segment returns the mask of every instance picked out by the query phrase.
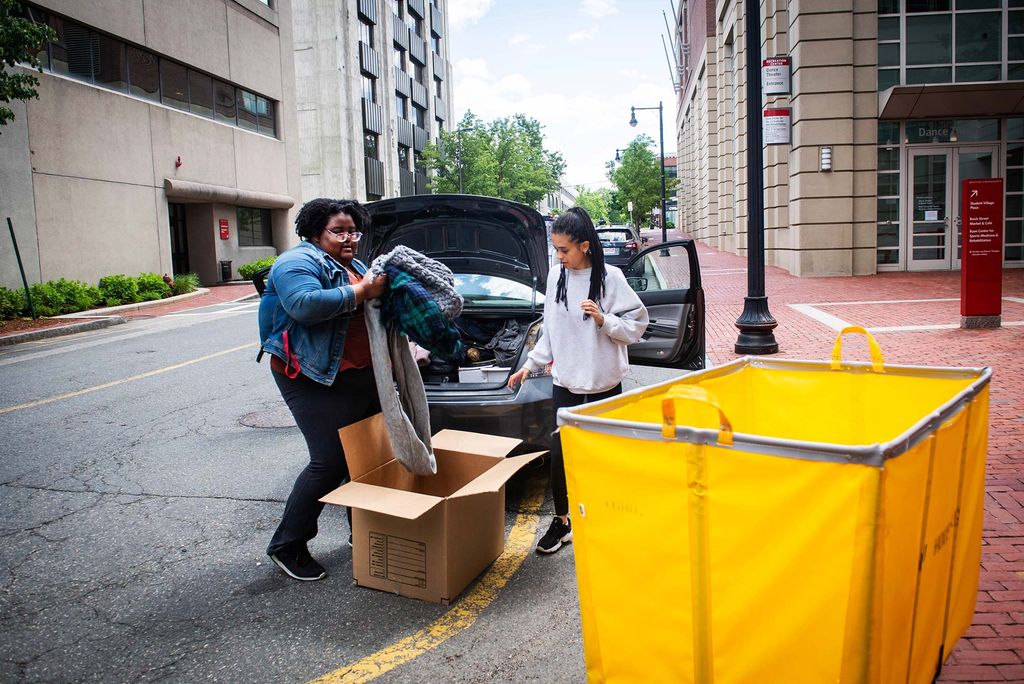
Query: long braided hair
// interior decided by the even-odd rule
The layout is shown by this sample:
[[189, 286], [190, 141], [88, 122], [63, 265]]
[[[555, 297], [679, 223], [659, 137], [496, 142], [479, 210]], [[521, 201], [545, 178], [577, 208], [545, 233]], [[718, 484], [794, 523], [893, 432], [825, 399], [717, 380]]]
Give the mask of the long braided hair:
[[[576, 243], [589, 242], [589, 256], [591, 264], [590, 285], [587, 298], [595, 302], [599, 302], [604, 293], [606, 269], [600, 240], [590, 216], [583, 208], [573, 207], [557, 218], [552, 225], [552, 233], [563, 234]], [[555, 301], [563, 303], [568, 310], [567, 294], [566, 269], [562, 264], [556, 286]]]

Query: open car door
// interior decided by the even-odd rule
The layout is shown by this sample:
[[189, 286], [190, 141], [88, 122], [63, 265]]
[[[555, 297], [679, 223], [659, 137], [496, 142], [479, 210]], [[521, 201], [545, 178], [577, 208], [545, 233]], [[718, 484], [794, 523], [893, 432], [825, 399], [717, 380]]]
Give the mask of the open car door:
[[628, 351], [630, 364], [697, 370], [705, 367], [705, 304], [695, 243], [691, 240], [679, 240], [653, 246], [641, 252], [622, 269], [627, 281], [640, 298], [649, 313], [650, 323], [641, 341], [629, 346]]

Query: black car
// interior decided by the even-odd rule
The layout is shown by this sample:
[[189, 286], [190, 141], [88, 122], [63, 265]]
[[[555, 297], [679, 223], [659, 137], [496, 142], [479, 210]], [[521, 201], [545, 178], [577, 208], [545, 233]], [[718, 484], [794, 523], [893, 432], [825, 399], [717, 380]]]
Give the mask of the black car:
[[[510, 374], [521, 367], [542, 332], [542, 311], [549, 266], [545, 221], [539, 213], [528, 206], [500, 199], [463, 195], [417, 195], [367, 203], [372, 223], [359, 245], [360, 258], [368, 262], [401, 243], [446, 264], [455, 273], [456, 285], [465, 300], [463, 313], [455, 322], [470, 350], [471, 361], [459, 366], [434, 360], [421, 368], [429, 404], [432, 429], [451, 428], [521, 438], [531, 447], [547, 448], [554, 427], [551, 404], [551, 376], [534, 377], [513, 390], [505, 385]], [[622, 270], [648, 309], [651, 321], [643, 340], [629, 347], [630, 363], [689, 369], [703, 369], [705, 356], [704, 299], [694, 242], [685, 239], [637, 253]]]
[[599, 237], [604, 256], [605, 262], [619, 267], [623, 267], [636, 257], [640, 250], [642, 241], [631, 227], [622, 225], [606, 226], [597, 226], [597, 233]]

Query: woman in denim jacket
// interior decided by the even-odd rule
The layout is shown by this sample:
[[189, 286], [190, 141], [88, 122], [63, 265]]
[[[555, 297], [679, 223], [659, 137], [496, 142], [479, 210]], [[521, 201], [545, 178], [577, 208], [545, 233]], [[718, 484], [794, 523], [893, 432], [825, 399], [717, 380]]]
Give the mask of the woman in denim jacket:
[[304, 241], [281, 255], [271, 269], [259, 308], [259, 326], [262, 350], [270, 354], [272, 375], [308, 445], [310, 461], [296, 480], [285, 507], [284, 515], [266, 551], [270, 557], [291, 578], [306, 581], [322, 579], [327, 573], [310, 555], [306, 543], [317, 534], [317, 519], [324, 506], [318, 500], [349, 477], [338, 429], [380, 411], [361, 303], [384, 293], [386, 277], [365, 277], [367, 266], [355, 258], [356, 245], [370, 218], [359, 202], [321, 198], [306, 203], [296, 217], [296, 232]]

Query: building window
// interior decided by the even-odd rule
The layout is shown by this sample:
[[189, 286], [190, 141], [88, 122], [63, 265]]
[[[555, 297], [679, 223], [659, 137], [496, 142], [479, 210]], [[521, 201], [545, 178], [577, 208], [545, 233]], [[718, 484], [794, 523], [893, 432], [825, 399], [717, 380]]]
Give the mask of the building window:
[[376, 79], [364, 75], [361, 77], [362, 93], [362, 97], [370, 102], [377, 103], [377, 96]]
[[396, 103], [396, 118], [401, 119], [408, 119], [408, 99], [404, 96], [400, 94], [396, 94], [395, 105]]
[[900, 126], [898, 122], [883, 121], [878, 123], [877, 177], [876, 262], [879, 266], [890, 265], [895, 266], [899, 265], [901, 228], [900, 211]]
[[251, 246], [273, 246], [271, 226], [271, 213], [269, 209], [237, 207], [238, 241], [240, 247]]
[[46, 24], [55, 30], [56, 38], [41, 50], [42, 62], [49, 71], [139, 98], [272, 136], [276, 136], [276, 105], [274, 101], [224, 82], [215, 80], [209, 75], [194, 70], [179, 62], [158, 56], [147, 50], [134, 46], [75, 22], [29, 7], [29, 16], [35, 21]]
[[403, 72], [407, 71], [407, 60], [406, 51], [402, 48], [395, 46], [393, 49], [393, 54], [395, 66]]
[[379, 137], [377, 134], [370, 132], [365, 132], [364, 137], [364, 156], [374, 159], [379, 159]]
[[1007, 122], [1007, 135], [1005, 185], [1005, 206], [1004, 257], [1007, 262], [1024, 263], [1024, 118], [1009, 118]]
[[434, 77], [434, 94], [439, 98], [443, 98], [443, 83], [441, 79]]
[[410, 154], [409, 155], [410, 148], [403, 145], [398, 145], [398, 162], [399, 168], [409, 170]]
[[404, 19], [405, 15], [403, 4], [403, 0], [392, 0], [392, 6], [394, 14], [398, 16], [400, 19]]
[[417, 63], [413, 62], [414, 71], [413, 75], [416, 81], [422, 85], [426, 85], [426, 74], [425, 67]]
[[415, 125], [421, 128], [426, 128], [426, 118], [427, 110], [414, 105], [413, 107], [414, 115], [414, 121]]
[[406, 20], [408, 27], [416, 36], [422, 38], [423, 36], [423, 19], [418, 17], [410, 13], [407, 15]]
[[359, 40], [372, 49], [375, 47], [374, 38], [374, 25], [361, 18], [359, 19]]
[[439, 55], [441, 54], [440, 36], [432, 33], [431, 36], [431, 45], [433, 52]]

